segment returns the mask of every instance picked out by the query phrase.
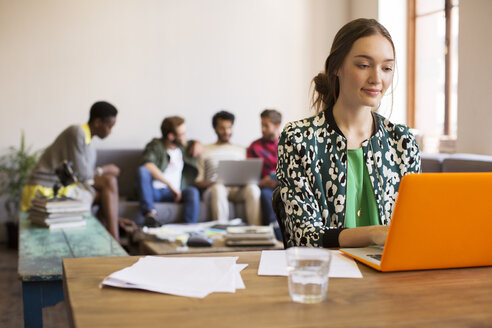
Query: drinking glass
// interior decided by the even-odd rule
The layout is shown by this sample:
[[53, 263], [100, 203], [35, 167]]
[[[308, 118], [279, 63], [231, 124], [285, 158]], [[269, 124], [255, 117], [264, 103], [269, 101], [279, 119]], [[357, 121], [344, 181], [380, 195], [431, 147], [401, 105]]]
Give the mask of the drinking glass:
[[328, 287], [328, 278], [331, 259], [331, 254], [330, 250], [321, 248], [301, 247], [292, 247], [287, 249], [286, 253], [287, 259], [289, 291], [291, 297], [294, 302], [305, 303], [318, 303], [325, 300]]

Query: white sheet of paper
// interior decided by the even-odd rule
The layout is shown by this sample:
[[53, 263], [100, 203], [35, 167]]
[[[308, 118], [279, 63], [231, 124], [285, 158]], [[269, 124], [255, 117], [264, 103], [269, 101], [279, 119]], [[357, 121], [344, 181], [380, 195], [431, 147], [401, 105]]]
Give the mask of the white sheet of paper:
[[330, 266], [329, 277], [334, 278], [363, 278], [362, 274], [355, 260], [345, 255], [339, 251], [332, 251], [332, 261]]
[[215, 292], [225, 292], [234, 293], [238, 289], [244, 289], [245, 287], [244, 283], [241, 277], [240, 273], [248, 264], [235, 264], [231, 269], [224, 277], [214, 291]]
[[246, 287], [243, 280], [242, 279], [240, 272], [248, 266], [248, 264], [236, 264], [237, 271], [236, 272], [236, 289], [245, 289]]
[[126, 288], [136, 288], [176, 295], [202, 298], [215, 291], [234, 292], [237, 284], [239, 287], [244, 286], [239, 272], [245, 267], [236, 265], [237, 257], [196, 257], [192, 258], [188, 257], [184, 258], [147, 256], [141, 259], [131, 266], [113, 273], [102, 282], [102, 285], [107, 285]]
[[265, 250], [261, 252], [261, 257], [258, 270], [258, 275], [283, 276], [288, 276], [287, 267], [286, 254], [285, 250], [271, 250], [267, 251]]
[[[264, 250], [262, 252], [258, 271], [258, 275], [277, 276], [288, 276], [286, 256], [285, 250]], [[355, 261], [355, 260], [344, 255], [338, 251], [332, 251], [332, 257], [329, 274], [330, 278], [362, 278], [362, 275]]]

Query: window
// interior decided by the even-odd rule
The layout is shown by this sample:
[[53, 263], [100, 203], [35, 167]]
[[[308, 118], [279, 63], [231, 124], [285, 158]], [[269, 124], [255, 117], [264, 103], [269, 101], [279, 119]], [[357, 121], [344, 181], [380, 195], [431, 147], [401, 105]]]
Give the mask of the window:
[[439, 143], [448, 140], [455, 140], [457, 135], [457, 90], [458, 56], [458, 0], [408, 0], [408, 74], [407, 123], [418, 131], [419, 135], [423, 137], [423, 150], [433, 152]]

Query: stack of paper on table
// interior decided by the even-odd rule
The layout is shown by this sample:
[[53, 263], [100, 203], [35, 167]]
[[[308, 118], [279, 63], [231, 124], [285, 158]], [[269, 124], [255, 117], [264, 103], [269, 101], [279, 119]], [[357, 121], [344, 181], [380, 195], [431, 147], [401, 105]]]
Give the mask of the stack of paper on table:
[[274, 234], [273, 227], [271, 226], [239, 226], [227, 227], [226, 231], [225, 240], [225, 244], [228, 246], [271, 246], [275, 245], [276, 241]]
[[[288, 276], [286, 254], [285, 250], [264, 250], [262, 252], [258, 271], [258, 275], [277, 276]], [[329, 277], [334, 278], [362, 278], [362, 275], [355, 261], [351, 258], [343, 254], [339, 251], [331, 250], [332, 256], [330, 267]]]
[[160, 240], [165, 240], [170, 242], [174, 242], [179, 241], [184, 244], [185, 244], [190, 234], [195, 233], [203, 234], [208, 235], [214, 235], [217, 233], [210, 234], [208, 232], [212, 226], [216, 225], [219, 221], [210, 221], [206, 222], [181, 224], [166, 224], [159, 227], [152, 228], [144, 226], [142, 229], [143, 233], [147, 235], [152, 236]]
[[162, 293], [182, 296], [202, 298], [214, 292], [228, 292], [233, 293], [238, 289], [245, 289], [240, 273], [248, 264], [236, 264], [238, 257], [165, 257], [147, 256], [140, 259], [133, 265], [113, 273], [103, 280], [102, 285], [125, 288], [142, 289]]
[[81, 201], [66, 197], [61, 197], [59, 198], [52, 198], [48, 199], [44, 198], [36, 198], [32, 200], [32, 205], [29, 211], [28, 219], [34, 224], [52, 229], [76, 227], [81, 227], [86, 225], [84, 216], [90, 209], [89, 205]]

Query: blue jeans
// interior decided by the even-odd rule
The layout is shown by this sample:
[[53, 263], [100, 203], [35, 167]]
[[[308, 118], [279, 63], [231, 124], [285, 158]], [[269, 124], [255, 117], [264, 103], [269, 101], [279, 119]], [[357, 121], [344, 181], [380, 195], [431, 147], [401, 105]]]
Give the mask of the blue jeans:
[[[141, 165], [138, 170], [138, 192], [141, 211], [144, 214], [153, 209], [155, 209], [154, 202], [174, 202], [174, 198], [172, 193], [169, 188], [159, 189], [154, 188], [152, 184], [153, 179], [148, 169]], [[192, 186], [190, 186], [182, 190], [182, 197], [180, 202], [183, 203], [183, 214], [182, 219], [184, 222], [193, 223], [197, 222], [200, 202], [200, 195], [198, 189]]]

